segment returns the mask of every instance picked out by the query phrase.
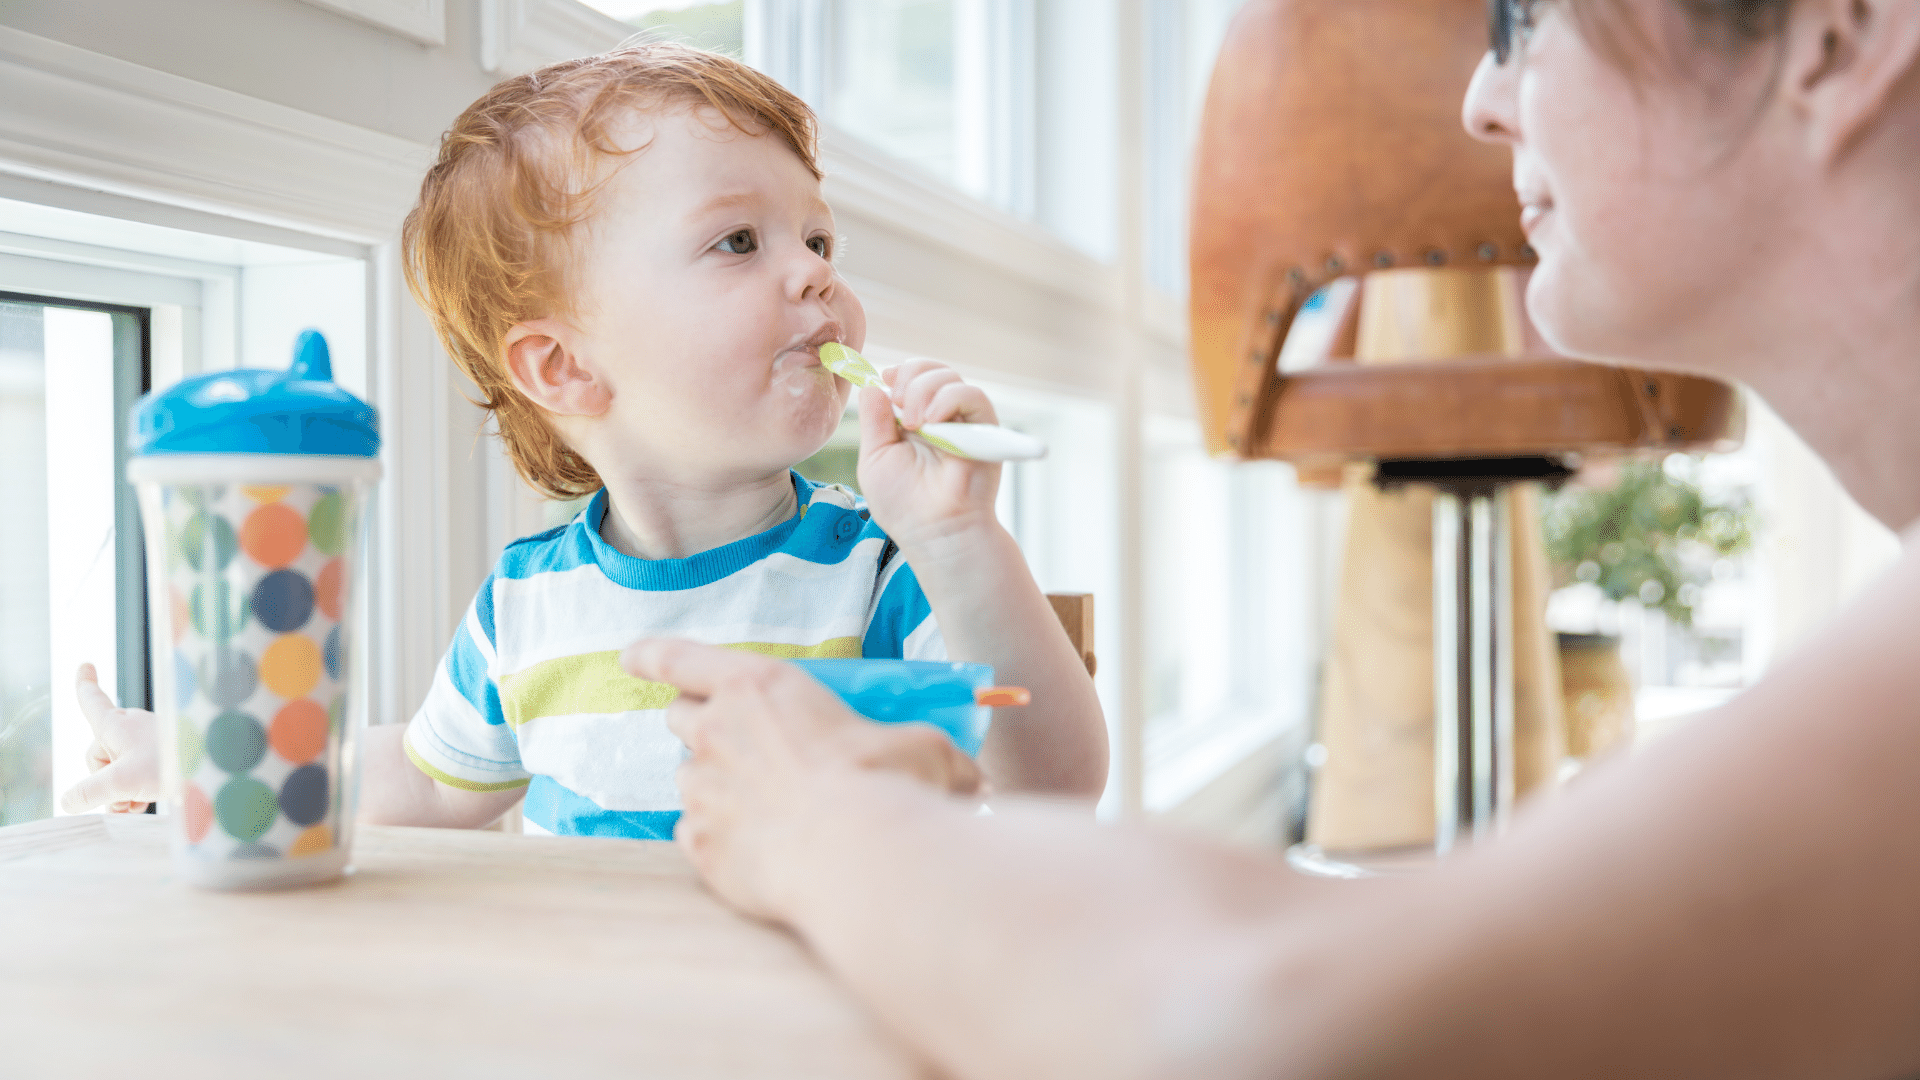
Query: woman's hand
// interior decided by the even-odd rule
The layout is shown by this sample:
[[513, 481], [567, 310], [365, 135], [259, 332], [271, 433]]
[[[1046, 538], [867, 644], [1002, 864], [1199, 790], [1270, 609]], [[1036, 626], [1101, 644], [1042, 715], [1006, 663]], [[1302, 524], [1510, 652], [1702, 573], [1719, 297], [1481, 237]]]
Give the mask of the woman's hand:
[[668, 709], [668, 726], [692, 752], [677, 776], [684, 809], [675, 836], [705, 880], [726, 900], [750, 914], [778, 922], [786, 913], [781, 891], [792, 879], [785, 857], [801, 848], [791, 840], [809, 827], [809, 811], [851, 772], [875, 769], [903, 772], [941, 791], [970, 796], [982, 791], [982, 774], [942, 731], [925, 724], [881, 725], [856, 716], [831, 692], [796, 666], [754, 654], [681, 640], [655, 639], [636, 643], [622, 654], [622, 666], [633, 675], [677, 686], [682, 694]]
[[90, 775], [61, 796], [61, 811], [71, 814], [84, 812], [105, 803], [111, 813], [141, 813], [161, 795], [157, 721], [153, 714], [144, 710], [118, 707], [99, 685], [93, 664], [82, 664], [76, 674], [76, 689], [79, 705], [95, 736], [86, 753]]
[[[976, 462], [943, 454], [905, 434], [926, 424], [944, 422], [997, 423], [995, 412], [984, 391], [963, 381], [951, 368], [921, 357], [881, 373], [891, 390], [865, 389], [860, 392], [861, 448], [858, 470], [862, 491], [879, 523], [909, 554], [919, 551], [926, 542], [995, 523], [994, 506], [1001, 471], [998, 463]], [[902, 412], [897, 424], [891, 409], [896, 405]]]

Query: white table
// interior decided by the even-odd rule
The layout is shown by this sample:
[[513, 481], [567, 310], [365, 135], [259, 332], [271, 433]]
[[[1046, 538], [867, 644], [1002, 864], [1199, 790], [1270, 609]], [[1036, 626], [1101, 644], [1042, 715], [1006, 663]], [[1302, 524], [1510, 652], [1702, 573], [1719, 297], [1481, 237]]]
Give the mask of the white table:
[[379, 827], [361, 829], [352, 877], [333, 885], [271, 893], [207, 893], [170, 880], [162, 821], [149, 816], [83, 816], [0, 829], [0, 1074], [9, 1080], [182, 1077], [263, 1079], [397, 1076], [584, 1080], [591, 1077], [880, 1078], [933, 1077], [818, 968], [794, 939], [726, 910], [701, 888], [677, 849], [661, 843]]

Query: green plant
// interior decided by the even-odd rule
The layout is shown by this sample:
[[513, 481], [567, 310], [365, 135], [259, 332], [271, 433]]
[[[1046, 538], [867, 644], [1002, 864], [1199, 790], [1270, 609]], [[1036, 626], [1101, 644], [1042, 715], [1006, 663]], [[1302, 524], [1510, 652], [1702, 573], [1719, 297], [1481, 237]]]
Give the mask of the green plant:
[[1710, 579], [1716, 561], [1742, 553], [1752, 547], [1754, 512], [1744, 497], [1711, 501], [1689, 477], [1692, 459], [1676, 454], [1668, 466], [1658, 461], [1632, 461], [1620, 466], [1617, 481], [1607, 488], [1568, 488], [1547, 498], [1543, 518], [1547, 553], [1559, 585], [1583, 580], [1597, 585], [1608, 600], [1638, 599], [1649, 608], [1657, 607], [1680, 626], [1690, 626], [1699, 590]]

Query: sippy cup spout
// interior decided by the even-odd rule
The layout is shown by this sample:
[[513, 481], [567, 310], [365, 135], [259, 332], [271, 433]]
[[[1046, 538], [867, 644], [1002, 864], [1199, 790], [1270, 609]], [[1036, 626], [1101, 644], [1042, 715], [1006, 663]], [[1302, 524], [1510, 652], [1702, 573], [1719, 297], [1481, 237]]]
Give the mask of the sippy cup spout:
[[293, 360], [288, 372], [295, 378], [311, 381], [332, 382], [332, 377], [329, 348], [321, 332], [313, 327], [301, 331], [295, 343]]

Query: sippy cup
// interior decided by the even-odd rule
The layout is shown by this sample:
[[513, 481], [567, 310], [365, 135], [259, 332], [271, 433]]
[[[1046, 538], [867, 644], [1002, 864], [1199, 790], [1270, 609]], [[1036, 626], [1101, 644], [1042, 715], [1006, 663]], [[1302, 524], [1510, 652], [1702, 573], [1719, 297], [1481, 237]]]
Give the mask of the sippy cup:
[[301, 332], [289, 370], [229, 370], [193, 377], [143, 399], [136, 412], [128, 474], [138, 491], [146, 542], [153, 672], [174, 873], [193, 884], [217, 889], [303, 885], [339, 876], [348, 867], [357, 790], [357, 728], [365, 722], [353, 703], [349, 667], [362, 565], [362, 511], [379, 474], [377, 412], [333, 382], [327, 344], [318, 331]]

